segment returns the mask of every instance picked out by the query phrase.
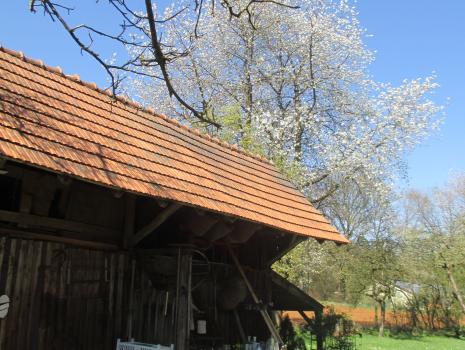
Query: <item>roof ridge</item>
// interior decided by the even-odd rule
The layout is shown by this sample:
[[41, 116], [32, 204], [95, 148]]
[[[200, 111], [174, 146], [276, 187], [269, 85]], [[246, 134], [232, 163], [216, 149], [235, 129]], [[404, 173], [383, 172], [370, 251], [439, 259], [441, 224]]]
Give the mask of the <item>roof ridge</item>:
[[188, 132], [233, 151], [259, 161], [265, 164], [274, 166], [273, 162], [267, 158], [260, 155], [254, 154], [241, 148], [237, 145], [228, 143], [217, 138], [201, 132], [199, 129], [191, 127], [181, 123], [177, 120], [161, 113], [157, 113], [152, 107], [146, 107], [139, 103], [125, 96], [115, 95], [108, 89], [99, 88], [95, 82], [91, 82], [83, 81], [78, 74], [65, 74], [60, 66], [53, 67], [45, 64], [42, 60], [32, 58], [25, 56], [23, 52], [7, 48], [0, 44], [0, 51], [15, 57], [19, 58], [24, 61], [39, 67], [47, 71], [65, 78], [80, 84], [90, 89], [113, 98], [124, 104], [143, 111], [147, 113], [160, 118]]

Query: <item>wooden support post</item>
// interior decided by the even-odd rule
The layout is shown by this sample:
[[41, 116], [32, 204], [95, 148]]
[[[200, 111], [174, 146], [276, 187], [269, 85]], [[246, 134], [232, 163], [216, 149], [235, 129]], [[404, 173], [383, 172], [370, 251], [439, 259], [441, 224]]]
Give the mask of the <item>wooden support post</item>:
[[183, 206], [177, 203], [173, 203], [165, 208], [162, 212], [157, 215], [155, 219], [138, 231], [131, 239], [131, 245], [134, 246], [138, 244], [142, 240], [150, 234], [178, 210]]
[[176, 293], [176, 303], [175, 326], [175, 350], [189, 350], [190, 321], [191, 317], [190, 313], [191, 295], [191, 284], [192, 262], [192, 254], [189, 249], [179, 248], [178, 255], [178, 265]]
[[129, 248], [132, 237], [134, 235], [135, 215], [136, 196], [132, 194], [128, 193], [126, 195], [124, 227], [123, 248]]
[[317, 346], [317, 350], [323, 350], [324, 348], [324, 337], [322, 328], [322, 324], [323, 310], [320, 309], [315, 311], [315, 327]]
[[232, 259], [234, 263], [245, 283], [255, 303], [259, 306], [259, 310], [272, 336], [279, 345], [281, 347], [283, 343], [278, 330], [267, 312], [262, 306], [263, 306], [260, 300], [256, 294], [253, 288], [237, 258], [237, 257], [229, 245], [228, 244], [228, 249]]

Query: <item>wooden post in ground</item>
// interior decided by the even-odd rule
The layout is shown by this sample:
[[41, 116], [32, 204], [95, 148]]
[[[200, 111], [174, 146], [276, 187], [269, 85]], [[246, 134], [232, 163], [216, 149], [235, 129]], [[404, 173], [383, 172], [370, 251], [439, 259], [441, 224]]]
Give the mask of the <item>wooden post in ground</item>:
[[316, 336], [317, 346], [317, 350], [323, 350], [324, 348], [324, 337], [323, 333], [322, 324], [323, 310], [321, 309], [315, 311], [315, 326]]
[[[322, 330], [322, 316], [323, 314], [321, 309], [319, 309], [314, 311], [315, 315], [314, 329], [312, 330], [315, 332], [316, 336], [317, 346], [317, 350], [323, 350], [324, 344], [324, 336]], [[310, 318], [307, 316], [303, 310], [298, 311], [302, 318], [306, 321], [309, 326], [312, 326], [312, 322]], [[311, 344], [310, 347], [312, 348]]]
[[189, 344], [190, 323], [191, 283], [192, 261], [192, 255], [190, 249], [179, 248], [178, 253], [177, 283], [176, 290], [176, 307], [175, 330], [175, 350], [189, 350]]

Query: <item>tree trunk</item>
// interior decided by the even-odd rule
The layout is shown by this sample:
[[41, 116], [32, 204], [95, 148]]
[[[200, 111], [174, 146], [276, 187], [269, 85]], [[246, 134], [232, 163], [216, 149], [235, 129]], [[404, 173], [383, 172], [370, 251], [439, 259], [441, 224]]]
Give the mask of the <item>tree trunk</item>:
[[[251, 66], [253, 61], [254, 49], [254, 37], [246, 39], [245, 48], [246, 50], [243, 68], [244, 70], [244, 85], [245, 105], [246, 111], [245, 120], [242, 126], [242, 138], [246, 137], [249, 138], [252, 121], [253, 99], [253, 87], [251, 73]], [[247, 140], [248, 143], [251, 140]]]
[[447, 272], [448, 278], [451, 284], [453, 292], [454, 297], [456, 298], [460, 305], [463, 313], [465, 314], [465, 303], [459, 290], [454, 277], [450, 268], [449, 264], [445, 264], [445, 268]]
[[378, 310], [378, 304], [375, 304], [374, 309], [374, 321], [375, 327], [379, 327]]
[[380, 310], [380, 314], [379, 333], [379, 337], [384, 337], [385, 316], [386, 312], [386, 305], [385, 301], [381, 301], [379, 302]]
[[302, 113], [301, 93], [300, 89], [297, 83], [295, 81], [294, 86], [294, 96], [295, 120], [295, 126], [296, 124], [295, 131], [294, 146], [295, 160], [299, 163], [302, 159], [302, 144], [303, 140], [304, 128], [302, 118]]

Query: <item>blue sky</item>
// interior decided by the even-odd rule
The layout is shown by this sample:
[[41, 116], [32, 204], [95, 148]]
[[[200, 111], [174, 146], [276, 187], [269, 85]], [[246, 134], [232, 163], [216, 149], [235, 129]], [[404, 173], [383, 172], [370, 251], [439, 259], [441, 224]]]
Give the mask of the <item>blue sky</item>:
[[[441, 1], [421, 0], [359, 0], [356, 4], [360, 14], [359, 18], [362, 25], [374, 36], [365, 40], [369, 47], [377, 51], [376, 60], [370, 70], [376, 80], [398, 84], [405, 78], [409, 79], [429, 75], [434, 71], [441, 86], [433, 99], [442, 105], [447, 103], [445, 121], [440, 131], [431, 137], [426, 142], [407, 157], [409, 169], [409, 186], [425, 189], [434, 186], [439, 186], [446, 182], [450, 173], [465, 171], [465, 2], [461, 0], [445, 0]], [[449, 97], [451, 99], [449, 103], [445, 100]]]
[[[367, 46], [377, 51], [375, 63], [371, 66], [370, 71], [375, 80], [397, 85], [405, 78], [409, 79], [430, 75], [434, 70], [441, 86], [433, 98], [440, 104], [446, 104], [448, 96], [451, 100], [447, 105], [445, 122], [440, 131], [431, 137], [421, 146], [406, 157], [409, 169], [409, 181], [400, 185], [424, 189], [434, 186], [439, 186], [446, 182], [450, 173], [461, 171], [465, 172], [465, 87], [465, 1], [459, 0], [428, 1], [423, 0], [358, 0], [356, 6], [360, 13], [359, 18], [362, 24], [372, 36], [366, 39]], [[42, 14], [32, 14], [28, 12], [27, 5], [28, 1], [5, 1], [0, 12], [0, 43], [7, 47], [24, 52], [28, 56], [41, 59], [46, 63], [53, 66], [60, 65], [67, 74], [79, 74], [82, 79], [95, 82], [102, 87], [108, 84], [105, 74], [93, 60], [86, 56], [81, 55], [79, 50], [60, 27]], [[88, 4], [93, 10], [84, 9], [83, 14], [93, 22], [104, 26], [111, 21], [108, 9], [103, 5], [95, 7], [95, 1], [85, 1], [80, 0], [79, 4]], [[111, 50], [105, 46], [109, 55]]]

